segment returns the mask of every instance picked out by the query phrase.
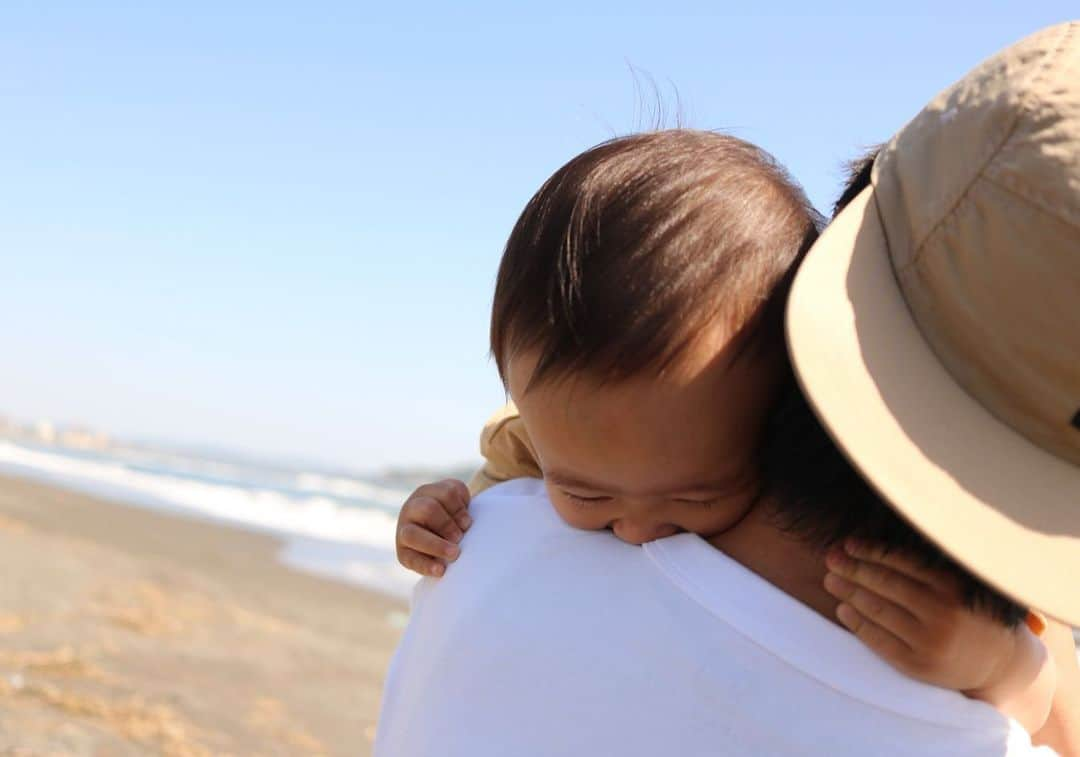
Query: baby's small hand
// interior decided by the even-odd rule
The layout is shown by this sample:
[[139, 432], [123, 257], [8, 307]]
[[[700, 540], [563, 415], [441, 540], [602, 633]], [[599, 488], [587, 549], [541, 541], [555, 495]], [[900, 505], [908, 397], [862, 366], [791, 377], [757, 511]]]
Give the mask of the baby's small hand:
[[836, 617], [863, 642], [901, 672], [928, 683], [971, 694], [992, 687], [1012, 663], [1024, 641], [1019, 630], [1006, 627], [986, 613], [974, 611], [964, 605], [957, 581], [950, 575], [923, 567], [909, 556], [898, 552], [889, 552], [849, 542], [844, 548], [831, 551], [825, 560], [829, 571], [825, 579], [825, 589], [840, 601]]
[[444, 575], [447, 563], [456, 560], [460, 553], [459, 543], [472, 522], [467, 510], [470, 499], [468, 488], [462, 481], [449, 479], [421, 486], [407, 499], [400, 511], [396, 535], [397, 560], [405, 567], [422, 575], [438, 577]]
[[952, 576], [924, 568], [908, 556], [850, 543], [828, 554], [825, 588], [840, 601], [836, 617], [862, 641], [901, 672], [928, 683], [958, 691], [992, 705], [1019, 722], [1032, 734], [1047, 722], [1055, 692], [1058, 671], [1045, 645], [1027, 624], [1011, 629], [986, 613], [965, 607], [957, 581]]

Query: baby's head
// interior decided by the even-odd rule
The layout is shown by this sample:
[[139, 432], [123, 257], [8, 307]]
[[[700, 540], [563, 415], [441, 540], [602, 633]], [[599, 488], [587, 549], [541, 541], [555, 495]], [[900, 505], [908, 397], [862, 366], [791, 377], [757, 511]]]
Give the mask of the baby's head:
[[767, 153], [737, 138], [708, 132], [673, 130], [614, 139], [579, 155], [556, 172], [528, 203], [510, 236], [499, 271], [493, 307], [491, 343], [496, 362], [532, 440], [554, 506], [569, 524], [586, 529], [611, 528], [623, 541], [641, 543], [682, 531], [711, 535], [731, 527], [749, 510], [759, 491], [756, 458], [761, 432], [786, 360], [783, 338], [783, 307], [794, 266], [817, 235], [818, 218], [801, 190]]

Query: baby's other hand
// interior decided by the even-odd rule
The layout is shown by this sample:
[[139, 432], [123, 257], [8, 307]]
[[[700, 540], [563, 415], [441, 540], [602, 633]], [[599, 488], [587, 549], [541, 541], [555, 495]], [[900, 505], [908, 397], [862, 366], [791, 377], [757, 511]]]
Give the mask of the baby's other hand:
[[396, 534], [396, 551], [399, 562], [405, 567], [421, 575], [439, 577], [445, 573], [447, 563], [456, 560], [460, 553], [459, 543], [472, 522], [467, 510], [470, 498], [467, 486], [459, 480], [449, 479], [421, 486], [407, 499], [400, 511]]
[[1019, 721], [1032, 734], [1048, 723], [1057, 684], [1057, 667], [1037, 631], [1025, 624], [1011, 629], [987, 613], [965, 607], [957, 579], [947, 574], [925, 568], [908, 556], [850, 543], [828, 554], [825, 588], [838, 599], [837, 618], [870, 648], [903, 673], [928, 683], [954, 690], [991, 704], [1004, 714]]
[[[835, 549], [827, 555], [826, 590], [840, 601], [836, 614], [841, 623], [880, 656], [903, 673], [933, 685], [960, 691], [976, 698], [1006, 682], [1005, 678], [1015, 679], [1018, 672], [1017, 664], [1039, 654], [1028, 646], [1041, 644], [1025, 627], [1009, 628], [984, 612], [972, 610], [964, 605], [958, 583], [951, 575], [923, 567], [910, 556], [850, 542], [841, 549]], [[1019, 665], [1027, 671], [1030, 665]]]

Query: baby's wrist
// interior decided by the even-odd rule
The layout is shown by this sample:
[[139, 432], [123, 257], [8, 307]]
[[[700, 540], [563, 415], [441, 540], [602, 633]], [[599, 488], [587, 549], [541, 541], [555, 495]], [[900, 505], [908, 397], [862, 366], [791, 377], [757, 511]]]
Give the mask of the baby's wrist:
[[982, 684], [976, 688], [965, 691], [965, 695], [997, 706], [1004, 704], [1023, 691], [1037, 678], [1046, 660], [1047, 651], [1040, 639], [1026, 626], [1020, 626], [1011, 634], [1006, 648]]

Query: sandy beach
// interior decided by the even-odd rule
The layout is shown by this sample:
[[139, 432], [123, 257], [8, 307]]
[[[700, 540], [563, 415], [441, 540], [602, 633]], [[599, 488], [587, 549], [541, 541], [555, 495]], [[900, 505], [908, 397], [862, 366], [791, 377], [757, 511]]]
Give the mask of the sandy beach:
[[402, 601], [290, 570], [275, 561], [279, 543], [271, 537], [129, 507], [22, 480], [0, 478], [0, 755], [369, 755], [378, 711], [382, 678], [406, 617]]

